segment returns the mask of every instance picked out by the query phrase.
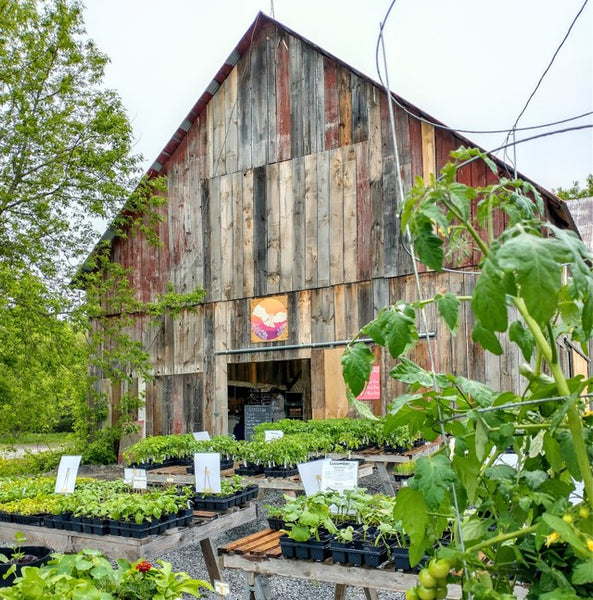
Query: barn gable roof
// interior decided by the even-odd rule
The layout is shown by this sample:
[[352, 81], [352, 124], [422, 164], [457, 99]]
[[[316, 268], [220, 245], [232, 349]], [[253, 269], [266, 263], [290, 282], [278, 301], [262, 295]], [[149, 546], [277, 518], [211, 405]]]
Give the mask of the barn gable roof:
[[[328, 59], [384, 92], [385, 88], [381, 84], [310, 41], [291, 29], [260, 11], [251, 25], [246, 31], [205, 90], [191, 109], [152, 164], [146, 174], [149, 178], [158, 176], [164, 170], [168, 161], [183, 141], [193, 124], [206, 109], [208, 104], [242, 57], [246, 54], [260, 30], [271, 24], [280, 30], [306, 44]], [[543, 194], [549, 211], [557, 222], [570, 229], [577, 230], [573, 217], [563, 201], [534, 181], [518, 173], [518, 177], [531, 183]], [[411, 114], [425, 120], [438, 127], [449, 129], [466, 146], [484, 149], [396, 94], [392, 92], [392, 97]], [[91, 254], [105, 241], [111, 241], [115, 236], [110, 226], [105, 232]], [[503, 170], [512, 172], [509, 166], [495, 156], [491, 159]], [[86, 264], [81, 268], [86, 271]]]
[[[206, 108], [209, 102], [241, 58], [249, 49], [259, 30], [267, 24], [272, 24], [289, 35], [294, 37], [305, 43], [343, 68], [347, 69], [358, 77], [385, 91], [384, 86], [313, 43], [294, 31], [260, 11], [251, 25], [220, 68], [206, 89], [189, 112], [148, 170], [147, 175], [151, 177], [157, 176], [163, 169], [169, 159], [184, 139], [193, 124]], [[576, 229], [574, 221], [564, 202], [537, 183], [519, 173], [518, 177], [532, 183], [545, 195], [549, 209], [553, 216], [567, 228]], [[392, 92], [392, 96], [409, 112], [437, 126], [441, 126], [448, 129], [444, 124], [399, 96]], [[453, 130], [452, 131], [466, 146], [481, 147]], [[510, 167], [496, 157], [492, 157], [499, 167], [510, 172]]]

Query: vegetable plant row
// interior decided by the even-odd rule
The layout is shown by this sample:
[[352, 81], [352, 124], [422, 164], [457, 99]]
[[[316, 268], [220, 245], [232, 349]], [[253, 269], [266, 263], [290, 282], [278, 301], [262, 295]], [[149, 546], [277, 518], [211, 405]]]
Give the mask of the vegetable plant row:
[[173, 486], [140, 492], [133, 490], [123, 481], [102, 481], [79, 477], [74, 493], [66, 495], [55, 494], [55, 477], [40, 476], [0, 479], [0, 521], [43, 526], [99, 534], [111, 534], [138, 537], [162, 533], [168, 528], [190, 525], [194, 508], [201, 508], [206, 499], [222, 504], [220, 509], [209, 505], [208, 510], [219, 510], [243, 503], [257, 495], [257, 487], [247, 486], [239, 475], [222, 482], [220, 494], [197, 494], [188, 486], [180, 488]]
[[[298, 463], [307, 461], [310, 457], [322, 456], [328, 453], [358, 451], [371, 447], [379, 448], [386, 452], [404, 452], [412, 447], [420, 438], [420, 434], [410, 435], [407, 426], [390, 427], [383, 419], [357, 419], [345, 418], [339, 419], [300, 421], [286, 419], [272, 423], [261, 424], [256, 427], [253, 441], [237, 440], [228, 435], [216, 436], [209, 440], [196, 441], [192, 434], [184, 434], [146, 437], [123, 452], [127, 464], [149, 467], [191, 461], [194, 453], [207, 452], [217, 452], [227, 459], [243, 463], [274, 467], [295, 467]], [[265, 430], [281, 430], [285, 437], [265, 442]]]

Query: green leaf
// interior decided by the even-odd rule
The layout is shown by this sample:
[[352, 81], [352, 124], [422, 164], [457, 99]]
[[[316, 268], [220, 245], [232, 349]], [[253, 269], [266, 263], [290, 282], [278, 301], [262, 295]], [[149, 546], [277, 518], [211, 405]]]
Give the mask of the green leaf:
[[421, 262], [429, 268], [436, 271], [441, 271], [444, 255], [442, 246], [444, 241], [434, 234], [431, 224], [427, 223], [423, 228], [416, 232], [416, 236], [414, 240], [414, 248]]
[[486, 424], [483, 419], [478, 416], [475, 426], [475, 447], [476, 455], [479, 461], [481, 461], [484, 459], [486, 452], [486, 448], [488, 444], [488, 428]]
[[410, 481], [409, 486], [422, 492], [427, 506], [431, 510], [435, 510], [439, 507], [452, 483], [456, 482], [456, 477], [448, 458], [441, 454], [429, 457], [422, 457], [417, 460], [415, 474], [412, 480]]
[[590, 559], [590, 553], [586, 545], [580, 539], [573, 526], [564, 522], [561, 518], [544, 512], [541, 519], [554, 531], [558, 533], [563, 541], [569, 544], [578, 556], [579, 555], [581, 558]]
[[496, 267], [489, 257], [484, 260], [481, 273], [478, 279], [472, 295], [471, 306], [482, 328], [490, 332], [497, 331], [506, 331], [508, 322], [505, 291], [501, 277]]
[[432, 374], [407, 358], [401, 358], [399, 364], [390, 371], [390, 376], [398, 381], [411, 385], [418, 385], [422, 387], [430, 388], [433, 387], [433, 378]]
[[425, 532], [427, 528], [429, 518], [428, 511], [423, 494], [416, 490], [409, 487], [405, 487], [399, 490], [395, 499], [394, 512], [395, 519], [400, 520], [404, 530], [408, 535], [410, 542], [410, 562], [416, 564], [422, 558], [424, 551]]
[[370, 376], [371, 371], [376, 358], [375, 356], [363, 342], [357, 342], [357, 343], [347, 346], [341, 360], [344, 380], [352, 392], [354, 396], [358, 396], [363, 390]]
[[501, 355], [503, 352], [502, 347], [496, 335], [490, 330], [485, 329], [481, 324], [480, 321], [477, 320], [472, 330], [472, 340], [475, 342], [480, 344], [485, 349], [496, 355]]
[[378, 318], [363, 328], [363, 332], [368, 335], [379, 344], [387, 346], [392, 357], [397, 358], [418, 340], [418, 334], [416, 328], [414, 309], [408, 304], [403, 303], [382, 310]]
[[526, 361], [530, 361], [535, 347], [535, 341], [529, 329], [524, 328], [520, 321], [513, 321], [509, 328], [509, 334], [510, 340], [516, 343], [519, 347]]
[[585, 562], [578, 564], [573, 571], [571, 582], [575, 585], [583, 585], [589, 583], [593, 583], [593, 558], [591, 558]]
[[590, 339], [593, 332], [593, 285], [590, 285], [588, 289], [587, 295], [585, 301], [583, 305], [582, 314], [582, 326], [586, 339]]
[[480, 407], [485, 407], [492, 406], [497, 396], [497, 393], [485, 384], [462, 376], [457, 376], [454, 381], [456, 386], [465, 394], [470, 396]]
[[457, 330], [459, 322], [459, 315], [460, 301], [454, 294], [446, 293], [437, 300], [437, 307], [440, 314], [445, 321], [450, 331], [455, 334]]
[[562, 285], [562, 273], [564, 263], [570, 259], [570, 255], [558, 240], [553, 238], [542, 238], [532, 234], [523, 232], [502, 244], [497, 253], [497, 261], [502, 270], [514, 272], [520, 291], [520, 295], [523, 299], [530, 314], [540, 324], [548, 322], [556, 310], [560, 289]]

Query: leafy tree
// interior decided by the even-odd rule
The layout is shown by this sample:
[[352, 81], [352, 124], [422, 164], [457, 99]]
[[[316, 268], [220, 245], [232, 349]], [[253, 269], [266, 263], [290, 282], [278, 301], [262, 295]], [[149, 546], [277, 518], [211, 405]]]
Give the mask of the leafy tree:
[[585, 185], [582, 189], [578, 181], [574, 181], [572, 187], [565, 189], [561, 187], [553, 190], [557, 196], [566, 201], [575, 199], [593, 197], [593, 174], [589, 174], [585, 180]]
[[[149, 188], [138, 186], [140, 158], [132, 153], [132, 130], [118, 95], [102, 86], [106, 58], [85, 35], [80, 2], [73, 0], [0, 0], [0, 409], [1, 429], [42, 429], [55, 424], [57, 413], [71, 413], [74, 405], [86, 392], [84, 372], [88, 363], [88, 351], [79, 333], [86, 327], [88, 312], [80, 309], [80, 299], [69, 284], [82, 258], [86, 256], [96, 235], [94, 224], [98, 218], [112, 220], [122, 207], [122, 199], [128, 199], [129, 212], [113, 224], [116, 231], [127, 226], [155, 199]], [[149, 216], [141, 225], [150, 226]]]
[[[443, 168], [439, 179], [418, 182], [409, 195], [402, 210], [402, 225], [409, 230], [416, 253], [428, 267], [440, 272], [448, 246], [463, 247], [460, 241], [471, 243], [481, 251], [480, 273], [471, 297], [456, 297], [448, 291], [413, 303], [399, 302], [386, 308], [358, 334], [386, 347], [397, 364], [389, 375], [407, 386], [407, 393], [393, 401], [387, 418], [393, 428], [404, 425], [428, 439], [444, 438], [443, 448], [437, 455], [417, 459], [415, 476], [397, 496], [395, 510], [409, 538], [411, 563], [418, 563], [425, 552], [435, 553], [441, 567], [419, 573], [419, 585], [409, 590], [408, 598], [444, 597], [447, 582], [461, 583], [464, 599], [511, 600], [518, 581], [529, 588], [528, 599], [593, 598], [593, 433], [591, 412], [586, 412], [586, 402], [593, 392], [593, 377], [567, 377], [561, 369], [556, 343], [567, 339], [586, 350], [593, 335], [593, 274], [591, 254], [575, 234], [542, 221], [543, 205], [536, 189], [526, 182], [503, 179], [487, 187], [474, 189], [457, 181], [458, 168], [469, 160], [484, 160], [496, 175], [496, 166], [480, 151], [462, 149], [452, 154], [454, 161]], [[494, 390], [480, 382], [458, 375], [429, 372], [405, 357], [405, 352], [417, 342], [416, 316], [427, 305], [434, 304], [450, 331], [455, 334], [462, 302], [474, 315], [472, 339], [494, 355], [504, 352], [498, 336], [505, 335], [516, 344], [526, 362], [520, 369], [527, 382], [523, 394]], [[374, 358], [364, 343], [355, 339], [345, 350], [342, 369], [352, 398], [359, 394], [369, 377]], [[495, 214], [502, 211], [509, 226], [497, 237], [494, 232]], [[510, 446], [517, 455], [517, 464], [507, 464], [503, 457]], [[575, 494], [575, 480], [583, 483], [584, 497]], [[442, 537], [450, 529], [450, 539]]]

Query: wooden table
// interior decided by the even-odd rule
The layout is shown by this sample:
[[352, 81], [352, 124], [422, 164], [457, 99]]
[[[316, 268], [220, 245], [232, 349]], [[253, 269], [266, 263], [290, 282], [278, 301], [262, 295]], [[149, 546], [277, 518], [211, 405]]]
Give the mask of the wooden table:
[[251, 501], [243, 507], [234, 507], [223, 513], [204, 511], [194, 511], [194, 519], [191, 526], [171, 529], [160, 535], [154, 535], [139, 539], [109, 535], [103, 536], [49, 528], [45, 527], [1, 522], [0, 527], [0, 538], [8, 541], [12, 540], [17, 532], [23, 533], [29, 545], [42, 545], [47, 546], [58, 552], [67, 553], [75, 553], [87, 547], [101, 551], [110, 558], [123, 558], [133, 561], [148, 555], [163, 554], [170, 550], [199, 542], [206, 564], [211, 582], [222, 579], [211, 538], [235, 527], [257, 519], [257, 506], [255, 501]]
[[[378, 600], [377, 590], [393, 591], [402, 593], [418, 583], [417, 574], [395, 571], [392, 562], [385, 563], [382, 568], [356, 567], [333, 563], [330, 558], [322, 562], [283, 558], [279, 544], [280, 532], [267, 529], [224, 545], [218, 550], [220, 567], [238, 569], [246, 572], [248, 577], [247, 582], [250, 600], [270, 600], [269, 588], [262, 580], [262, 576], [274, 575], [300, 579], [319, 581], [335, 584], [335, 600], [344, 600], [347, 586], [362, 587], [367, 600]], [[447, 599], [461, 599], [461, 586], [449, 584]]]

